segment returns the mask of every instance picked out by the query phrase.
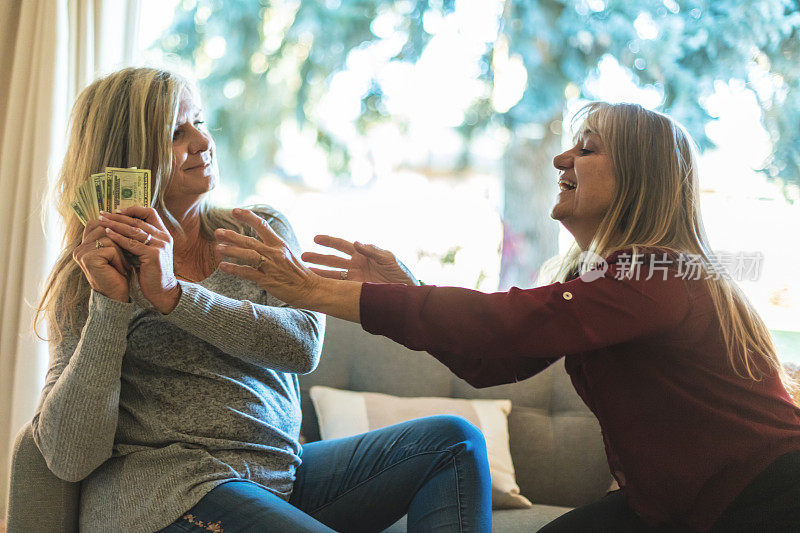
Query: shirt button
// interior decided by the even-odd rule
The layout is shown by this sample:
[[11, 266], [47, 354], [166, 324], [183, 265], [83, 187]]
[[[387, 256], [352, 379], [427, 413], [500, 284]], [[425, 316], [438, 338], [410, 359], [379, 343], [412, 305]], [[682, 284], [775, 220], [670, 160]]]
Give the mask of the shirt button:
[[621, 471], [617, 470], [614, 472], [614, 476], [618, 482], [620, 486], [624, 486], [626, 482], [626, 479], [624, 475]]
[[570, 300], [573, 298], [573, 294], [572, 293], [567, 291], [568, 292], [564, 292], [562, 295], [565, 300]]

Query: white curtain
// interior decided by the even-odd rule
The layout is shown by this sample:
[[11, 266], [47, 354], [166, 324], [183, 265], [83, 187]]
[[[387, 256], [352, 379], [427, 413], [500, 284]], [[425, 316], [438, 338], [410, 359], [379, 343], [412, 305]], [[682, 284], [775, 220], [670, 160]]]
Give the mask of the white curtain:
[[11, 445], [18, 430], [32, 418], [48, 362], [46, 345], [33, 335], [32, 322], [42, 285], [57, 252], [60, 238], [56, 221], [49, 215], [46, 232], [43, 223], [43, 200], [62, 158], [69, 110], [78, 92], [100, 74], [131, 63], [136, 55], [140, 0], [0, 0], [0, 72], [5, 73], [0, 82], [0, 266], [0, 517], [5, 517]]

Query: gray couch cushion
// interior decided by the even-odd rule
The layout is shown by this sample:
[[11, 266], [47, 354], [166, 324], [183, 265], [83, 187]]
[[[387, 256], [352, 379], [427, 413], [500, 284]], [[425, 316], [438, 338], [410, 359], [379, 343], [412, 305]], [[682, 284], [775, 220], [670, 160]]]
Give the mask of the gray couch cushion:
[[582, 505], [603, 496], [609, 487], [611, 480], [603, 447], [597, 445], [599, 426], [593, 415], [580, 412], [550, 416], [538, 408], [514, 407], [509, 417], [510, 446], [518, 483], [523, 494], [535, 503], [571, 507]]
[[[500, 510], [492, 512], [493, 532], [498, 533], [525, 532], [534, 532], [556, 518], [569, 511], [571, 508], [543, 505], [535, 505], [529, 509]], [[403, 518], [382, 533], [406, 533], [406, 515]]]
[[359, 325], [329, 317], [327, 321], [325, 339], [322, 356], [317, 369], [311, 373], [300, 377], [301, 396], [303, 417], [302, 434], [309, 441], [320, 440], [319, 429], [313, 406], [308, 396], [308, 389], [316, 384], [347, 390], [378, 392], [404, 397], [423, 396], [452, 397], [452, 375], [447, 368], [432, 357], [422, 352], [414, 352], [386, 338], [367, 334]]

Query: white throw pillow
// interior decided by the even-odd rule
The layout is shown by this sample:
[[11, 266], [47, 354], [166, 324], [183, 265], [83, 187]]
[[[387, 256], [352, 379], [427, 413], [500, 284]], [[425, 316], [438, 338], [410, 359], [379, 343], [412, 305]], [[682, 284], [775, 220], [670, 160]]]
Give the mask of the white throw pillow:
[[507, 417], [512, 405], [510, 400], [459, 399], [435, 397], [403, 398], [379, 393], [346, 391], [322, 386], [312, 386], [309, 393], [315, 408], [322, 439], [343, 438], [421, 417], [444, 414], [462, 416], [483, 431], [487, 446], [487, 453], [491, 476], [493, 508], [530, 508], [532, 503], [520, 493], [510, 452]]

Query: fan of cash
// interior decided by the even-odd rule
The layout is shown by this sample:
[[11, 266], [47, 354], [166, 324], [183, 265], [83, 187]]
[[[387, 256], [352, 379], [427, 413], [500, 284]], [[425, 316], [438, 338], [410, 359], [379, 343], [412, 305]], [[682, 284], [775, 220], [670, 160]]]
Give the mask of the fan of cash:
[[91, 175], [89, 179], [75, 189], [76, 199], [70, 205], [84, 227], [89, 220], [99, 219], [99, 211], [115, 212], [119, 209], [135, 206], [149, 207], [152, 201], [151, 192], [151, 172], [147, 169], [106, 167], [104, 172]]

